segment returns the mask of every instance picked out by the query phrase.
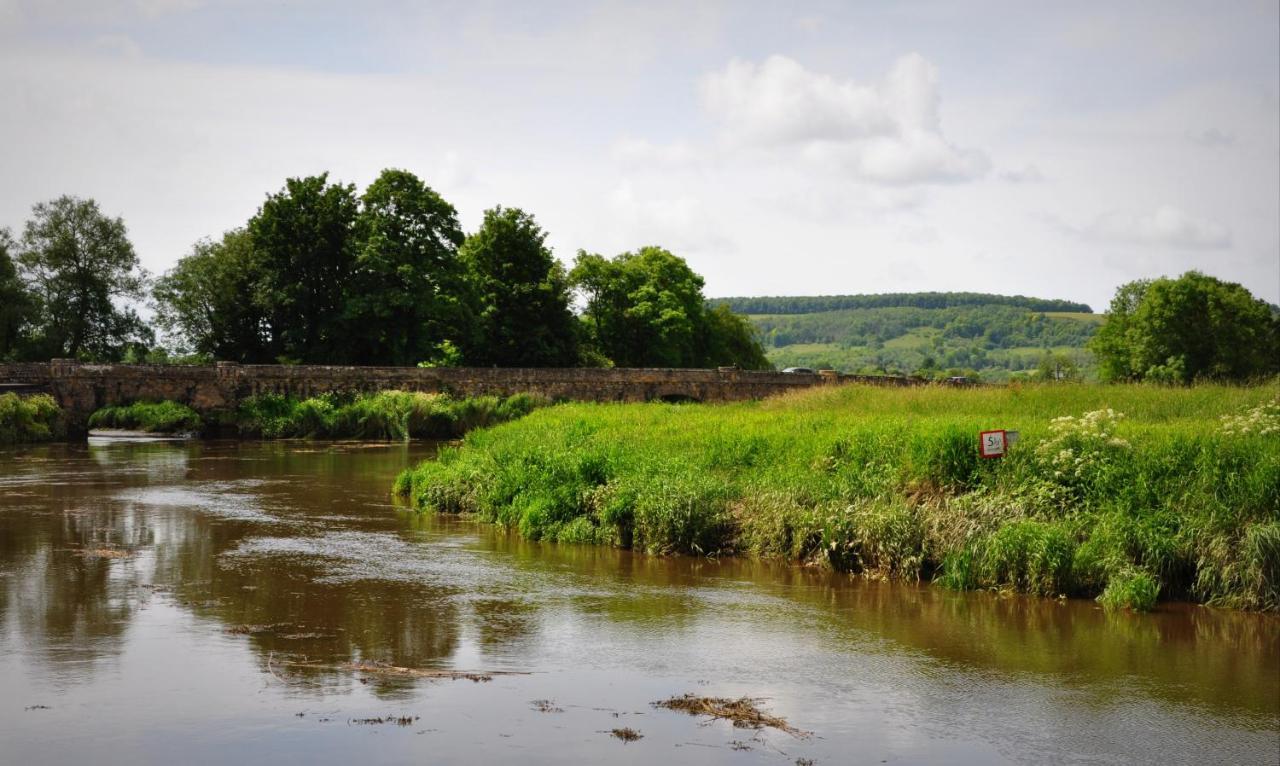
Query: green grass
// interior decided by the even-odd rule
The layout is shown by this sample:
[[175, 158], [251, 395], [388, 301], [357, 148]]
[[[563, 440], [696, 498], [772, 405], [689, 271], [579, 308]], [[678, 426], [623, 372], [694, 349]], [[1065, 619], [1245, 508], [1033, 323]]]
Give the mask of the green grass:
[[23, 397], [13, 393], [0, 394], [0, 445], [49, 441], [59, 436], [61, 428], [60, 409], [54, 399], [46, 394]]
[[1047, 318], [1075, 320], [1097, 325], [1102, 324], [1106, 318], [1106, 314], [1079, 312], [1043, 312]]
[[529, 394], [518, 394], [504, 398], [493, 396], [454, 398], [446, 395], [398, 391], [385, 391], [351, 397], [328, 395], [304, 399], [268, 394], [249, 398], [243, 402], [233, 418], [235, 427], [242, 436], [269, 438], [351, 438], [392, 440], [456, 438], [475, 428], [493, 425], [524, 416], [547, 402]]
[[200, 416], [190, 407], [171, 401], [159, 402], [136, 402], [126, 405], [106, 407], [95, 411], [90, 417], [87, 425], [91, 428], [109, 428], [145, 431], [151, 433], [187, 433], [200, 431], [203, 425]]
[[[1011, 589], [1046, 595], [1100, 596], [1107, 607], [1149, 609], [1157, 596], [1269, 611], [1280, 607], [1280, 430], [1265, 433], [1268, 423], [1280, 429], [1279, 381], [1256, 387], [1200, 386], [1188, 389], [1070, 385], [969, 389], [854, 386], [812, 390], [765, 401], [724, 405], [568, 404], [536, 412], [520, 421], [469, 434], [463, 444], [399, 476], [394, 489], [423, 511], [462, 512], [511, 528], [530, 539], [607, 544], [656, 553], [755, 554], [818, 563], [871, 576], [934, 580], [953, 587]], [[1003, 460], [982, 460], [977, 455], [977, 433], [993, 427], [1020, 431], [1022, 437]]]

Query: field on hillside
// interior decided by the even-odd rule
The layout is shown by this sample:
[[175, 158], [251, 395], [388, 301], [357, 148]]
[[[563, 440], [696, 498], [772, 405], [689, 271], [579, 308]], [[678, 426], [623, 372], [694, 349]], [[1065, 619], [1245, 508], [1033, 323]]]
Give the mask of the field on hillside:
[[1102, 320], [1098, 315], [1071, 312], [1037, 313], [1010, 306], [965, 306], [934, 309], [895, 307], [839, 310], [787, 315], [747, 315], [759, 333], [770, 361], [778, 368], [793, 366], [835, 369], [852, 372], [884, 372], [908, 374], [924, 370], [978, 372], [985, 381], [1002, 382], [1034, 370], [1047, 352], [1066, 354], [1089, 378], [1094, 368], [1093, 356], [1085, 347]]
[[[1158, 596], [1258, 609], [1280, 607], [1280, 381], [1254, 387], [1202, 386], [1187, 389], [1069, 385], [1019, 386], [986, 389], [845, 387], [814, 390], [759, 402], [707, 406], [566, 404], [537, 411], [516, 422], [470, 434], [462, 444], [400, 476], [395, 489], [424, 511], [463, 512], [510, 527], [527, 538], [624, 546], [656, 553], [771, 555], [877, 576], [931, 579], [958, 588], [1011, 588], [1044, 595], [1099, 596], [1108, 606], [1150, 608]], [[980, 459], [977, 434], [988, 429], [1017, 430], [1021, 435], [1004, 459]]]
[[770, 361], [778, 368], [797, 366], [856, 372], [909, 374], [918, 373], [936, 377], [951, 374], [977, 375], [986, 381], [999, 382], [1032, 374], [1046, 353], [1064, 354], [1088, 378], [1093, 377], [1094, 359], [1086, 346], [1105, 316], [1089, 313], [1087, 305], [1033, 298], [961, 293], [927, 293], [850, 296], [723, 299], [733, 308], [746, 314], [759, 334]]

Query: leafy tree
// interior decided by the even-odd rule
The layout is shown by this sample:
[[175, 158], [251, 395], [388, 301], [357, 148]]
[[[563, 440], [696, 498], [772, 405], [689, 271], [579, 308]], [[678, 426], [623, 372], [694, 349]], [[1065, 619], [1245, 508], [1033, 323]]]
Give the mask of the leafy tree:
[[576, 329], [569, 305], [568, 281], [563, 268], [545, 245], [545, 234], [530, 215], [517, 208], [496, 208], [486, 211], [480, 229], [466, 238], [459, 252], [476, 300], [476, 339], [466, 353], [472, 364], [533, 367], [574, 365], [578, 357]]
[[744, 316], [735, 312], [728, 305], [721, 305], [705, 309], [706, 327], [705, 355], [703, 361], [706, 366], [734, 365], [749, 370], [770, 370], [775, 367], [768, 359], [751, 322]]
[[195, 352], [221, 360], [255, 363], [271, 361], [267, 346], [267, 314], [257, 289], [263, 277], [263, 267], [253, 248], [251, 237], [244, 228], [226, 232], [220, 241], [203, 240], [195, 244], [191, 253], [179, 260], [178, 264], [155, 283], [153, 294], [158, 322], [170, 333]]
[[[347, 351], [361, 340], [350, 335], [344, 317], [347, 293], [355, 268], [354, 235], [358, 206], [354, 185], [329, 184], [327, 172], [318, 176], [288, 179], [283, 190], [269, 197], [247, 226], [254, 250], [261, 259], [263, 270], [259, 296], [267, 312], [270, 353], [278, 359], [311, 363], [344, 362]], [[359, 335], [369, 328], [357, 329]]]
[[1054, 353], [1046, 351], [1037, 365], [1036, 380], [1050, 382], [1075, 382], [1083, 379], [1078, 363], [1067, 353]]
[[569, 278], [587, 298], [584, 317], [592, 345], [619, 367], [691, 367], [699, 364], [704, 321], [703, 279], [689, 268], [685, 261], [658, 247], [645, 247], [634, 253], [624, 253], [610, 260], [597, 255], [580, 252]]
[[1149, 380], [1186, 383], [1201, 378], [1239, 380], [1280, 371], [1280, 317], [1269, 305], [1251, 295], [1245, 287], [1192, 271], [1176, 279], [1165, 278], [1127, 283], [1118, 289], [1107, 318], [1091, 345], [1099, 360], [1101, 376], [1107, 380]]
[[24, 280], [34, 288], [39, 307], [35, 331], [36, 355], [45, 358], [52, 356], [117, 359], [129, 342], [151, 343], [154, 335], [131, 307], [120, 305], [123, 301], [141, 298], [146, 281], [122, 220], [103, 215], [95, 201], [66, 196], [35, 206], [23, 234], [18, 260]]
[[704, 280], [682, 259], [659, 247], [644, 247], [634, 253], [623, 253], [610, 260], [598, 255], [580, 252], [569, 278], [587, 300], [582, 321], [590, 346], [616, 365], [626, 367], [694, 367], [736, 364], [749, 370], [770, 367], [750, 323], [723, 304], [709, 311], [702, 291]]
[[441, 343], [460, 338], [469, 326], [469, 309], [463, 272], [456, 253], [464, 239], [454, 207], [410, 172], [386, 169], [365, 191], [357, 226], [361, 240], [357, 253], [352, 291], [347, 303], [347, 314], [362, 341], [349, 347], [354, 360], [369, 363], [407, 365], [435, 358]]
[[37, 307], [34, 296], [30, 293], [19, 275], [11, 253], [16, 248], [8, 228], [0, 228], [0, 360], [15, 359], [24, 347], [29, 326], [35, 316]]

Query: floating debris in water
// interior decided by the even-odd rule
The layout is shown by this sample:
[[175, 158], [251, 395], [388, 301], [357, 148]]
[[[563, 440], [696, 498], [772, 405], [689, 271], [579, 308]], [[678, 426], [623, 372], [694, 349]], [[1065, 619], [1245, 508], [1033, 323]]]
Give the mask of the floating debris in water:
[[390, 715], [388, 716], [348, 719], [348, 725], [379, 725], [388, 723], [403, 727], [408, 727], [421, 718], [417, 716], [400, 716]]
[[457, 670], [412, 668], [391, 665], [387, 663], [366, 661], [335, 664], [326, 664], [307, 661], [279, 661], [279, 665], [314, 669], [343, 670], [370, 675], [392, 676], [418, 678], [461, 680], [469, 680], [475, 682], [489, 682], [496, 675], [530, 675], [526, 672], [512, 671], [463, 671]]
[[113, 559], [126, 558], [132, 555], [131, 551], [111, 548], [95, 548], [91, 549], [82, 549], [77, 553], [86, 558], [94, 558]]
[[273, 633], [281, 629], [295, 627], [289, 623], [275, 623], [273, 624], [249, 624], [237, 625], [224, 629], [224, 633], [235, 635], [255, 635]]
[[38, 704], [25, 707], [24, 710], [28, 711], [37, 710], [48, 710], [53, 709], [49, 706], [41, 704]]
[[730, 720], [735, 727], [758, 729], [767, 727], [775, 728], [797, 737], [805, 737], [811, 734], [793, 727], [783, 718], [769, 714], [761, 710], [757, 705], [763, 700], [746, 697], [735, 699], [697, 696], [692, 693], [662, 701], [651, 703], [656, 707], [679, 711], [694, 715], [704, 715], [717, 719]]
[[629, 727], [615, 728], [609, 732], [612, 736], [627, 743], [641, 739], [644, 735], [640, 732]]
[[530, 703], [535, 711], [545, 713], [563, 713], [564, 709], [555, 705], [554, 701], [543, 699], [535, 700]]

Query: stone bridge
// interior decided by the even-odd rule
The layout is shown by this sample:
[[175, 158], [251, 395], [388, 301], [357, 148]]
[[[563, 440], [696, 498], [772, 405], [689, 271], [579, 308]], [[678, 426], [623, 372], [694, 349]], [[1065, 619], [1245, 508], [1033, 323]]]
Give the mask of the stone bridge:
[[223, 362], [207, 366], [97, 364], [55, 359], [50, 363], [0, 364], [0, 392], [13, 391], [22, 394], [45, 392], [53, 396], [65, 412], [69, 432], [83, 432], [89, 416], [98, 408], [141, 401], [173, 400], [190, 406], [203, 415], [233, 410], [246, 397], [268, 393], [304, 397], [330, 392], [347, 393], [401, 390], [468, 396], [531, 393], [557, 400], [608, 402], [676, 401], [713, 402], [758, 399], [798, 389], [851, 382], [910, 386], [924, 382], [913, 378], [849, 375], [826, 371], [816, 374], [793, 374], [733, 369], [471, 368], [415, 368], [395, 367], [244, 365]]

